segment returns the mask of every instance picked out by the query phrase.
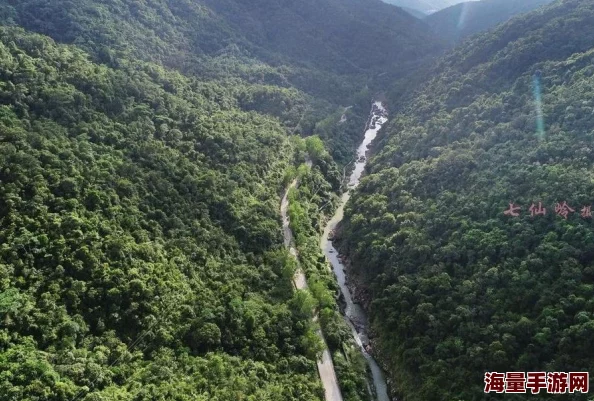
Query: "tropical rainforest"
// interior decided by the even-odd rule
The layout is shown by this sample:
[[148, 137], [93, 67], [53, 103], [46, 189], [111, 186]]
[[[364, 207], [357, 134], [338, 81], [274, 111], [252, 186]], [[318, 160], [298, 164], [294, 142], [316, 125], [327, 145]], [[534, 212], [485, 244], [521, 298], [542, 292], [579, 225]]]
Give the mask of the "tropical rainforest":
[[[312, 401], [325, 399], [315, 363], [325, 346], [317, 333], [322, 330], [333, 360], [344, 401], [370, 400], [368, 368], [339, 309], [339, 289], [317, 244], [321, 230], [336, 206], [374, 99], [385, 98], [392, 120], [377, 139], [367, 175], [347, 206], [346, 219], [339, 232], [340, 245], [368, 296], [375, 346], [397, 395], [406, 401], [490, 399], [482, 390], [484, 371], [594, 371], [593, 234], [586, 206], [594, 203], [591, 148], [594, 107], [594, 6], [587, 0], [561, 0], [467, 40], [446, 52], [452, 42], [403, 10], [376, 0], [146, 0], [0, 0], [0, 401]], [[279, 209], [282, 195], [294, 179], [300, 184], [289, 192], [290, 224], [298, 251], [296, 260], [285, 247]], [[291, 282], [298, 267], [306, 272], [309, 290], [296, 290]], [[564, 217], [554, 212], [562, 201], [575, 211]], [[544, 205], [547, 214], [530, 216], [532, 203]], [[521, 216], [504, 215], [510, 204], [520, 206]]]
[[[569, 0], [555, 2], [469, 39], [435, 63], [417, 88], [396, 83], [391, 87], [392, 118], [375, 146], [376, 156], [370, 161], [368, 173], [348, 205], [340, 237], [342, 250], [350, 258], [353, 270], [366, 285], [377, 346], [402, 398], [408, 401], [500, 399], [484, 393], [484, 372], [547, 372], [594, 371], [594, 233], [590, 211], [594, 200], [593, 162], [594, 108], [594, 5], [591, 1]], [[506, 395], [510, 399], [553, 399], [555, 395], [533, 395]], [[563, 396], [571, 400], [593, 399], [583, 393]], [[509, 214], [510, 204], [518, 213]]]
[[[332, 277], [311, 282], [315, 298], [294, 290], [291, 281], [295, 266], [283, 246], [279, 215], [280, 194], [308, 152], [314, 164], [320, 201], [340, 189], [339, 165], [349, 162], [364, 125], [372, 95], [366, 84], [373, 71], [439, 49], [429, 30], [400, 10], [379, 2], [349, 1], [346, 6], [327, 0], [325, 7], [336, 15], [331, 26], [309, 18], [314, 7], [274, 7], [274, 2], [261, 1], [248, 6], [240, 2], [156, 1], [0, 1], [0, 302], [0, 400], [320, 400], [324, 398], [315, 363], [321, 349], [310, 307], [319, 303], [333, 350], [351, 337], [329, 328], [340, 324]], [[337, 364], [345, 399], [360, 401], [367, 391], [363, 366], [345, 361]], [[328, 30], [313, 44], [301, 34], [313, 29], [304, 20]], [[379, 36], [394, 48], [392, 53], [373, 51], [372, 40]], [[381, 14], [376, 24], [369, 21], [372, 14]], [[367, 55], [356, 65], [358, 51]], [[304, 136], [321, 138], [301, 143]]]

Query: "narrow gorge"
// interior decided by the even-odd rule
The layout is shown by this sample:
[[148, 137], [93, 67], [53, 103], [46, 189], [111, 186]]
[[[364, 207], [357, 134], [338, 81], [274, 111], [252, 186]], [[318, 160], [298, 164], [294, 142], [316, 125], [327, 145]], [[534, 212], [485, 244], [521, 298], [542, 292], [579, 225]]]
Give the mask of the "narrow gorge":
[[362, 176], [366, 165], [369, 147], [381, 128], [387, 121], [387, 111], [382, 102], [376, 101], [373, 105], [368, 123], [366, 127], [364, 138], [357, 150], [355, 165], [348, 182], [348, 187], [341, 198], [340, 205], [332, 218], [327, 224], [320, 242], [321, 249], [329, 262], [336, 277], [345, 303], [344, 312], [345, 319], [351, 328], [355, 339], [370, 367], [377, 401], [390, 401], [386, 381], [382, 370], [371, 354], [371, 347], [368, 332], [368, 323], [367, 314], [360, 305], [356, 303], [347, 285], [348, 281], [347, 272], [336, 249], [333, 245], [332, 240], [333, 233], [344, 217], [344, 207], [350, 198], [352, 190], [357, 187]]

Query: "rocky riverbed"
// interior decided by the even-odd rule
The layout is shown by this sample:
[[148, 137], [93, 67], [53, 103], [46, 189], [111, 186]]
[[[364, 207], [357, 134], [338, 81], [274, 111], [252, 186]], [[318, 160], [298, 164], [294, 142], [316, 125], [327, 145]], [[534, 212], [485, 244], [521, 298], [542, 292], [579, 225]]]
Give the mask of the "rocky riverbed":
[[[331, 240], [338, 225], [342, 221], [344, 213], [344, 206], [350, 198], [352, 188], [356, 188], [363, 173], [367, 160], [367, 155], [370, 145], [383, 125], [387, 122], [387, 111], [381, 102], [374, 102], [366, 129], [364, 138], [357, 151], [356, 162], [348, 183], [348, 189], [341, 198], [341, 205], [327, 225], [321, 240], [320, 246], [327, 259], [331, 264], [341, 290], [341, 298], [345, 319], [351, 328], [355, 339], [370, 367], [377, 401], [392, 401], [388, 394], [388, 389], [383, 371], [372, 355], [373, 351], [373, 346], [369, 339], [368, 331], [369, 327], [366, 311], [360, 303], [356, 302], [359, 290], [349, 284], [348, 271], [345, 271], [345, 266], [333, 245]], [[356, 292], [351, 292], [352, 287]]]

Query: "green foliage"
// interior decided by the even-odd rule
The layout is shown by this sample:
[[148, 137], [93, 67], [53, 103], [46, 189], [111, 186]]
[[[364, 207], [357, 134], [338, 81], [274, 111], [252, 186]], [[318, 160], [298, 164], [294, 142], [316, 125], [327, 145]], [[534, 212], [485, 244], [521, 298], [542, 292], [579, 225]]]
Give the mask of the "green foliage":
[[20, 293], [17, 288], [9, 288], [7, 291], [0, 293], [0, 311], [3, 315], [7, 315], [9, 313], [13, 313], [19, 310], [22, 305], [23, 297]]
[[316, 123], [314, 133], [323, 140], [333, 160], [341, 166], [349, 164], [355, 158], [355, 150], [361, 141], [365, 126], [369, 113], [369, 105], [373, 99], [369, 89], [365, 88], [352, 97], [347, 108], [341, 108], [337, 111], [327, 116]]
[[[337, 308], [337, 298], [339, 290], [332, 273], [318, 245], [318, 240], [325, 221], [324, 216], [332, 213], [338, 201], [330, 186], [317, 165], [310, 169], [305, 164], [299, 168], [299, 186], [289, 192], [289, 210], [290, 224], [297, 246], [300, 264], [306, 273], [309, 292], [300, 296], [304, 300], [310, 300], [314, 302], [306, 306], [310, 308], [315, 308], [318, 312], [320, 325], [333, 359], [343, 397], [346, 401], [360, 401], [367, 400], [369, 396], [365, 379], [367, 366], [359, 349], [352, 336], [352, 332]], [[319, 137], [310, 142], [308, 147], [320, 146]]]
[[[263, 0], [247, 3], [236, 0], [158, 0], [150, 2], [131, 2], [123, 0], [112, 0], [100, 3], [89, 0], [73, 2], [65, 0], [10, 0], [0, 15], [26, 28], [53, 37], [60, 41], [82, 45], [106, 61], [112, 61], [115, 56], [136, 57], [147, 61], [164, 62], [175, 68], [192, 68], [187, 65], [204, 55], [240, 55], [250, 52], [271, 64], [286, 61], [294, 65], [313, 65], [323, 70], [359, 74], [369, 69], [380, 69], [413, 57], [417, 57], [439, 48], [425, 25], [411, 18], [403, 11], [378, 2], [372, 3], [361, 0], [325, 0], [323, 4], [313, 0], [280, 4], [271, 0]], [[379, 36], [391, 52], [377, 51], [374, 45]], [[339, 85], [349, 85], [345, 80]]]
[[[0, 182], [0, 400], [26, 399], [71, 400], [78, 394], [85, 399], [187, 399], [228, 400], [240, 393], [253, 400], [322, 399], [310, 345], [310, 319], [293, 308], [290, 279], [295, 269], [282, 247], [278, 215], [278, 190], [292, 155], [285, 131], [277, 119], [238, 109], [234, 92], [213, 83], [202, 83], [151, 64], [136, 63], [116, 68], [91, 63], [85, 53], [73, 47], [59, 46], [47, 38], [4, 27], [0, 31]], [[218, 93], [216, 102], [210, 96], [214, 90]]]
[[316, 136], [313, 136], [306, 138], [306, 148], [309, 154], [313, 161], [316, 161], [322, 158], [326, 153], [324, 146], [324, 144], [320, 138]]
[[[488, 371], [592, 371], [594, 358], [592, 343], [594, 274], [592, 220], [580, 218], [580, 208], [593, 203], [592, 159], [594, 75], [592, 46], [594, 6], [586, 1], [562, 1], [510, 22], [491, 33], [476, 37], [446, 56], [435, 68], [436, 75], [403, 102], [381, 139], [377, 156], [371, 162], [369, 172], [346, 207], [341, 249], [349, 255], [358, 274], [367, 281], [373, 300], [371, 307], [372, 326], [379, 335], [379, 354], [389, 367], [397, 389], [405, 400], [496, 399], [483, 393], [483, 374]], [[543, 137], [537, 134], [533, 81], [539, 76], [546, 130]], [[566, 201], [578, 211], [565, 220], [555, 214], [555, 203]], [[528, 208], [542, 200], [548, 215], [531, 218]], [[510, 202], [523, 206], [518, 218], [503, 215]], [[574, 393], [566, 399], [585, 400], [588, 396]]]
[[[365, 0], [324, 0], [323, 5], [314, 0], [280, 4], [273, 0], [246, 2], [234, 0], [156, 0], [149, 2], [136, 2], [128, 0], [110, 0], [105, 2], [56, 0], [7, 0], [0, 12], [0, 20], [49, 36], [62, 43], [77, 44], [93, 56], [98, 63], [119, 66], [123, 59], [147, 61], [163, 65], [208, 80], [240, 76], [245, 81], [286, 88], [290, 86], [337, 104], [349, 99], [355, 91], [363, 86], [372, 70], [383, 70], [413, 59], [423, 58], [440, 50], [433, 33], [422, 23], [409, 17], [405, 12], [377, 1], [372, 3]], [[391, 51], [385, 52], [376, 50], [379, 42]]]
[[[423, 57], [439, 48], [427, 28], [394, 8], [361, 0], [288, 3], [280, 7], [275, 1], [195, 0], [130, 1], [6, 0], [0, 7], [0, 208], [0, 401], [17, 400], [202, 400], [320, 400], [324, 397], [314, 364], [321, 347], [306, 309], [313, 304], [335, 313], [323, 319], [329, 328], [338, 324], [332, 279], [320, 262], [311, 228], [321, 225], [321, 210], [332, 207], [341, 179], [334, 158], [346, 165], [366, 116], [357, 110], [370, 97], [364, 83], [378, 70]], [[290, 281], [297, 265], [283, 248], [278, 211], [278, 193], [296, 175], [306, 184], [294, 211], [297, 237], [307, 244], [300, 256], [321, 272], [311, 280], [314, 298], [293, 292]], [[313, 169], [291, 169], [294, 158], [302, 159], [308, 149], [315, 160]], [[348, 368], [353, 398], [363, 387], [354, 378], [361, 372]], [[320, 137], [310, 144], [287, 135]], [[381, 40], [392, 52], [379, 52], [373, 42]], [[331, 333], [337, 347], [344, 334]], [[347, 123], [338, 124], [347, 104]]]

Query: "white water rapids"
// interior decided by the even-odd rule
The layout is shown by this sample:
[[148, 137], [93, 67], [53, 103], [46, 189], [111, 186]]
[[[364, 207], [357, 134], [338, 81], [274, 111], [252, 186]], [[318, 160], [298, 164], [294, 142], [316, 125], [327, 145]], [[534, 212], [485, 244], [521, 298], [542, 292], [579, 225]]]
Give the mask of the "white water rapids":
[[[355, 339], [370, 367], [377, 397], [376, 401], [390, 401], [387, 391], [387, 386], [382, 370], [366, 349], [369, 344], [369, 339], [367, 335], [367, 317], [365, 311], [357, 304], [353, 302], [351, 294], [346, 284], [346, 276], [345, 271], [336, 251], [328, 237], [343, 218], [344, 206], [350, 197], [350, 190], [358, 185], [366, 164], [366, 156], [369, 146], [382, 126], [387, 120], [387, 112], [380, 101], [373, 104], [371, 115], [363, 141], [357, 151], [355, 166], [349, 181], [349, 190], [343, 194], [340, 206], [326, 227], [320, 243], [321, 248], [331, 264], [346, 303], [345, 314], [345, 319], [351, 328]], [[326, 401], [343, 401], [329, 350], [326, 346], [321, 359], [317, 363], [319, 373], [325, 392]], [[289, 205], [288, 196], [290, 189], [299, 185], [296, 178], [287, 189], [281, 202], [281, 212], [285, 245], [293, 257], [297, 258], [298, 254], [294, 244], [293, 235], [289, 224], [288, 209]], [[306, 278], [303, 271], [299, 268], [294, 277], [293, 281], [296, 289], [307, 289]], [[325, 341], [322, 331], [317, 332], [325, 345]], [[311, 161], [307, 163], [311, 168]], [[317, 321], [316, 315], [313, 321]]]
[[370, 344], [367, 332], [368, 323], [366, 314], [359, 304], [354, 303], [349, 289], [346, 284], [346, 274], [344, 266], [339, 259], [338, 254], [332, 243], [328, 238], [342, 220], [344, 215], [344, 206], [350, 198], [352, 189], [358, 185], [367, 161], [366, 157], [369, 146], [376, 136], [381, 127], [387, 122], [387, 113], [381, 102], [374, 102], [369, 123], [363, 141], [357, 151], [357, 157], [354, 169], [350, 177], [348, 186], [349, 190], [344, 193], [341, 199], [341, 204], [332, 218], [328, 223], [321, 238], [320, 247], [331, 264], [346, 303], [344, 314], [347, 322], [352, 329], [353, 335], [370, 367], [378, 401], [390, 401], [388, 394], [386, 381], [382, 370], [372, 356], [367, 352], [366, 347]]

